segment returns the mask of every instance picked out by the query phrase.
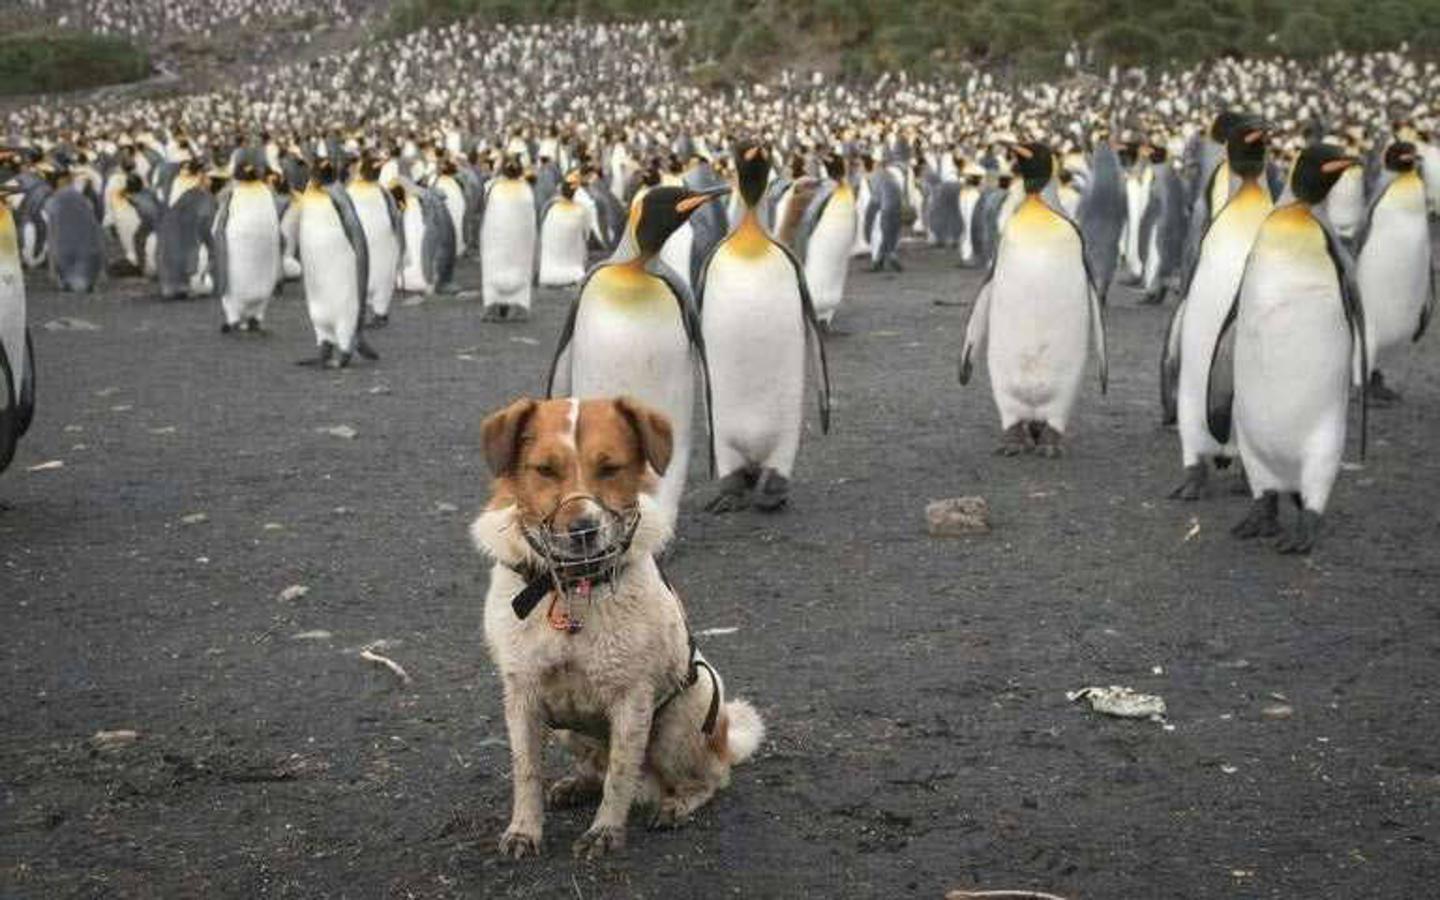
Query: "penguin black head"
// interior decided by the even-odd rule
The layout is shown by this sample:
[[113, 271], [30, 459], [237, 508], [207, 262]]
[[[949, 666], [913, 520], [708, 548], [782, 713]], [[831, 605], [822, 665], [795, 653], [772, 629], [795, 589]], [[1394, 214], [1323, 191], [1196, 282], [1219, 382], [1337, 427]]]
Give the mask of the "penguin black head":
[[1264, 172], [1268, 143], [1268, 130], [1265, 123], [1258, 116], [1242, 115], [1232, 120], [1232, 127], [1226, 139], [1227, 158], [1232, 172], [1243, 177], [1256, 177]]
[[1015, 160], [1015, 167], [1023, 179], [1026, 193], [1036, 193], [1041, 192], [1055, 175], [1055, 161], [1053, 152], [1047, 145], [1037, 142], [1011, 145], [1011, 150]]
[[1226, 143], [1231, 132], [1239, 120], [1244, 118], [1244, 114], [1229, 110], [1225, 110], [1219, 113], [1213, 121], [1209, 133], [1210, 138], [1217, 143], [1222, 144]]
[[758, 142], [743, 140], [736, 145], [734, 157], [739, 189], [742, 198], [747, 206], [755, 206], [759, 203], [768, 183], [771, 164], [769, 150]]
[[1164, 146], [1150, 145], [1148, 154], [1150, 163], [1166, 163], [1168, 159], [1168, 151]]
[[367, 154], [360, 160], [359, 171], [361, 178], [367, 181], [378, 181], [381, 167], [377, 158]]
[[1416, 149], [1413, 143], [1403, 141], [1398, 141], [1391, 144], [1384, 153], [1384, 166], [1386, 170], [1401, 173], [1414, 171], [1416, 162]]
[[997, 185], [1002, 190], [1008, 190], [1013, 181], [1013, 176], [1009, 174], [1002, 174], [997, 177]]
[[336, 180], [337, 174], [334, 164], [328, 159], [322, 159], [314, 169], [313, 177], [320, 185], [328, 185], [333, 184]]
[[137, 175], [133, 173], [127, 175], [124, 190], [125, 195], [134, 195], [144, 190], [144, 185], [142, 179]]
[[846, 168], [844, 156], [833, 152], [824, 157], [824, 164], [827, 176], [836, 181], [840, 181], [844, 179], [846, 174]]
[[1326, 144], [1314, 144], [1303, 150], [1295, 165], [1291, 179], [1291, 188], [1297, 200], [1307, 204], [1317, 204], [1323, 202], [1344, 171], [1358, 162], [1357, 158], [1347, 155], [1341, 148]]
[[635, 230], [641, 256], [652, 256], [659, 252], [665, 241], [689, 219], [694, 212], [711, 200], [729, 192], [728, 186], [697, 191], [681, 187], [667, 187], [652, 187], [641, 199]]
[[507, 178], [516, 179], [520, 178], [524, 173], [524, 169], [517, 156], [509, 156], [505, 160], [502, 166], [502, 175]]
[[263, 177], [263, 173], [252, 163], [247, 162], [238, 167], [235, 176], [236, 181], [241, 182], [253, 182], [259, 180]]

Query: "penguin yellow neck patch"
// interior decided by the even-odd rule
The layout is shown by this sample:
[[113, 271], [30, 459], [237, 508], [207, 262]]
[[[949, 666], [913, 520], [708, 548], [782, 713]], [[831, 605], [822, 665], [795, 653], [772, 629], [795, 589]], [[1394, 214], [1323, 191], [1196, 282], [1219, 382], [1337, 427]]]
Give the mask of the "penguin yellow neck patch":
[[643, 262], [637, 260], [632, 262], [605, 266], [595, 273], [585, 290], [586, 296], [601, 300], [608, 306], [634, 312], [672, 313], [678, 316], [679, 307], [667, 284], [644, 269]]
[[752, 209], [746, 212], [737, 228], [726, 241], [724, 245], [727, 252], [749, 259], [758, 258], [770, 250], [770, 241], [759, 221], [756, 212]]

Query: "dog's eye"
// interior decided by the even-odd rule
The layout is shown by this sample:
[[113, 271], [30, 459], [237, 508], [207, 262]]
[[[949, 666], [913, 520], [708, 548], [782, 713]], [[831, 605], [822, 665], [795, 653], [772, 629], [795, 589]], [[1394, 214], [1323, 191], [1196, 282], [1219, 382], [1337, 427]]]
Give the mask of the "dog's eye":
[[557, 480], [561, 477], [558, 468], [549, 463], [534, 466], [535, 472], [543, 478], [551, 480]]
[[613, 478], [619, 474], [623, 470], [622, 466], [611, 463], [605, 463], [597, 466], [596, 473], [596, 477], [601, 480], [608, 480]]

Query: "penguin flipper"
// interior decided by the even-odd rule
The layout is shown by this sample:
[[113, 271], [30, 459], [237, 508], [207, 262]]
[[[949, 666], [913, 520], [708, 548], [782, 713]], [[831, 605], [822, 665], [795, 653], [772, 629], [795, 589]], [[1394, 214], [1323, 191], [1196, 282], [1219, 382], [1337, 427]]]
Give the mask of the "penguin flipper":
[[803, 268], [796, 255], [777, 241], [776, 245], [785, 255], [795, 273], [807, 330], [807, 342], [811, 344], [816, 359], [817, 373], [817, 391], [822, 434], [829, 434], [831, 415], [831, 391], [828, 368], [828, 361], [818, 319], [814, 309], [813, 299], [809, 291]]
[[18, 423], [18, 437], [23, 437], [28, 431], [32, 423], [35, 409], [36, 389], [36, 368], [34, 348], [30, 329], [28, 324], [25, 329], [25, 343], [24, 348], [25, 356], [17, 401]]
[[666, 284], [679, 306], [687, 338], [694, 349], [697, 363], [703, 383], [708, 437], [708, 448], [711, 478], [717, 477], [718, 467], [715, 443], [714, 410], [711, 381], [700, 319], [690, 294], [680, 276], [657, 257], [647, 264], [646, 270]]
[[797, 257], [803, 259], [808, 255], [808, 241], [839, 185], [829, 178], [818, 185], [812, 198], [803, 213], [795, 235], [794, 252]]
[[18, 407], [15, 401], [16, 393], [16, 385], [9, 359], [2, 345], [0, 345], [0, 473], [4, 472], [12, 461], [21, 431], [18, 422]]
[[228, 241], [226, 231], [233, 192], [233, 186], [226, 186], [219, 196], [213, 225], [211, 229], [212, 243], [209, 261], [213, 296], [224, 299], [228, 289]]
[[1421, 309], [1417, 328], [1412, 337], [1412, 342], [1418, 342], [1426, 332], [1435, 312], [1437, 304], [1437, 277], [1432, 262], [1427, 262], [1430, 276], [1429, 281], [1429, 294]]
[[1102, 395], [1108, 393], [1108, 359], [1104, 315], [1105, 296], [1096, 290], [1092, 285], [1089, 293], [1090, 311], [1098, 358], [1100, 388]]
[[1211, 360], [1207, 383], [1206, 415], [1207, 428], [1216, 441], [1223, 445], [1228, 443], [1231, 435], [1234, 388], [1235, 323], [1237, 314], [1239, 297], [1238, 292], [1223, 322]]
[[[368, 248], [363, 229], [352, 200], [342, 186], [335, 184], [326, 186], [326, 192], [339, 218], [342, 228], [355, 256], [359, 314], [359, 321], [363, 326], [365, 302], [368, 292], [369, 269]], [[361, 331], [357, 325], [357, 336]]]
[[1160, 376], [1160, 388], [1162, 412], [1162, 425], [1173, 425], [1178, 419], [1178, 390], [1181, 365], [1181, 337], [1185, 304], [1183, 300], [1175, 306], [1168, 322], [1161, 361]]
[[1368, 350], [1367, 329], [1362, 300], [1354, 275], [1354, 262], [1338, 236], [1334, 233], [1327, 223], [1316, 218], [1325, 237], [1328, 252], [1334, 266], [1347, 323], [1352, 339], [1356, 365], [1353, 367], [1355, 383], [1359, 388], [1361, 412], [1360, 447], [1360, 459], [1365, 460], [1368, 442], [1368, 402], [1369, 392], [1366, 388], [1371, 374], [1371, 369]]
[[393, 193], [389, 190], [382, 188], [381, 193], [384, 199], [388, 219], [392, 232], [397, 239], [399, 258], [403, 261], [405, 253], [405, 237], [402, 214], [398, 203]]
[[967, 386], [972, 375], [974, 356], [985, 342], [987, 337], [992, 289], [992, 281], [986, 280], [976, 297], [967, 326], [959, 364], [959, 383]]

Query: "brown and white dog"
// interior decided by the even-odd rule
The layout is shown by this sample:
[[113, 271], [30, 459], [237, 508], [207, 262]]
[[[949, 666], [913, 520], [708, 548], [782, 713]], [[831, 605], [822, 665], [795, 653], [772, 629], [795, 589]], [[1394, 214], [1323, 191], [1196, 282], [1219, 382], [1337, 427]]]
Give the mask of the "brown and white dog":
[[728, 783], [731, 766], [748, 758], [763, 739], [764, 725], [753, 707], [741, 700], [723, 701], [723, 684], [693, 648], [682, 607], [654, 560], [669, 537], [667, 517], [651, 494], [672, 456], [672, 432], [667, 417], [629, 398], [609, 400], [518, 400], [487, 418], [482, 427], [484, 453], [495, 478], [490, 502], [470, 528], [475, 546], [494, 560], [484, 614], [485, 639], [503, 682], [505, 714], [513, 761], [513, 814], [500, 842], [501, 853], [518, 858], [539, 852], [543, 822], [542, 743], [548, 727], [574, 752], [576, 770], [550, 787], [547, 801], [554, 808], [601, 796], [593, 824], [572, 846], [577, 855], [593, 857], [624, 846], [626, 820], [633, 804], [655, 808], [654, 824], [678, 825]]

